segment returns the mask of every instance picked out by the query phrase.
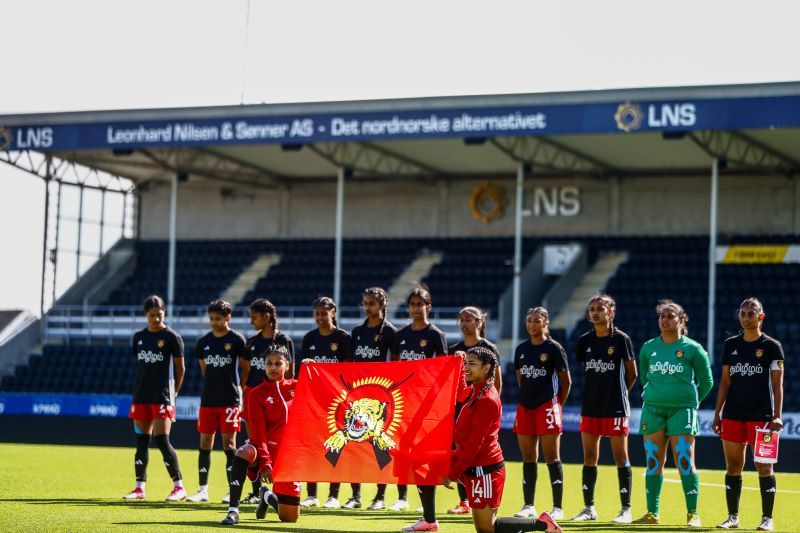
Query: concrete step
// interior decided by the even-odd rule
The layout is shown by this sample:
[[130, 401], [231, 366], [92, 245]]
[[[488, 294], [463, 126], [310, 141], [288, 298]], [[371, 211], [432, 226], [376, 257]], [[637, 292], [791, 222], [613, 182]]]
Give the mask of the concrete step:
[[388, 291], [388, 300], [387, 310], [390, 317], [394, 315], [399, 306], [405, 305], [405, 301], [411, 289], [430, 273], [431, 270], [434, 266], [442, 261], [443, 255], [441, 252], [433, 252], [425, 251], [419, 255], [408, 266], [395, 281]]
[[563, 329], [569, 333], [581, 319], [585, 317], [589, 299], [595, 294], [603, 291], [621, 264], [628, 260], [628, 252], [609, 253], [598, 259], [595, 265], [589, 270], [575, 289], [561, 312], [551, 322], [551, 329]]
[[281, 258], [280, 254], [262, 254], [254, 262], [237, 277], [221, 296], [221, 299], [234, 304], [242, 299], [248, 292], [254, 288], [259, 279], [265, 276], [272, 267], [280, 262]]

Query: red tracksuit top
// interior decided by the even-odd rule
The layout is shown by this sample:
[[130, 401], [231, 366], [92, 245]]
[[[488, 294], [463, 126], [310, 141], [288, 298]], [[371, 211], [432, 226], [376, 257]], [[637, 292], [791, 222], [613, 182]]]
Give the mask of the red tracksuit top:
[[249, 442], [257, 449], [257, 462], [259, 472], [267, 467], [272, 468], [272, 461], [277, 455], [282, 434], [288, 419], [288, 412], [293, 400], [297, 379], [285, 379], [278, 382], [271, 382], [266, 379], [249, 393], [245, 410], [250, 432]]
[[486, 381], [465, 388], [466, 384], [462, 377], [462, 383], [458, 393], [458, 400], [465, 402], [456, 420], [454, 434], [455, 450], [452, 455], [450, 471], [448, 477], [452, 480], [457, 480], [467, 468], [481, 466], [488, 466], [504, 460], [503, 454], [498, 439], [502, 411], [500, 398], [495, 387], [491, 386], [481, 398], [471, 405], [472, 399], [486, 386]]

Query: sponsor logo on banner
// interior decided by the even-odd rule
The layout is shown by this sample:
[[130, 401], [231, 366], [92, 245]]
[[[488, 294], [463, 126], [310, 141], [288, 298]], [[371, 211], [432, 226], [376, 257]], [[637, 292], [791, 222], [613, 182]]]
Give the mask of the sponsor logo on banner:
[[95, 416], [116, 417], [119, 411], [118, 406], [114, 404], [94, 404], [89, 407], [89, 416]]
[[736, 245], [718, 247], [717, 252], [717, 261], [726, 264], [777, 264], [787, 262], [788, 251], [795, 246], [783, 245]]
[[659, 103], [648, 105], [646, 114], [644, 113], [641, 105], [627, 101], [618, 105], [614, 118], [617, 128], [625, 132], [630, 132], [640, 129], [646, 118], [646, 125], [650, 128], [662, 128], [691, 127], [697, 123], [697, 112], [695, 104], [687, 102]]
[[614, 116], [614, 119], [618, 128], [624, 132], [628, 132], [638, 130], [641, 126], [643, 119], [643, 113], [641, 107], [637, 104], [628, 101], [619, 105]]
[[12, 135], [10, 130], [4, 127], [0, 127], [0, 150], [7, 150], [11, 145], [12, 139]]

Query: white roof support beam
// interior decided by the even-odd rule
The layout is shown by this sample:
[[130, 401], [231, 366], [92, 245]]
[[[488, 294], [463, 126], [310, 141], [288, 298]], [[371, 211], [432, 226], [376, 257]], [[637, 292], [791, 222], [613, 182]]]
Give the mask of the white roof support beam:
[[606, 176], [618, 174], [618, 170], [599, 160], [545, 137], [500, 137], [490, 139], [491, 144], [517, 163], [526, 163], [532, 165], [535, 169], [572, 175]]
[[800, 172], [800, 161], [785, 154], [738, 131], [728, 131], [708, 130], [688, 133], [690, 139], [701, 149], [713, 158], [725, 160], [729, 163], [746, 168], [789, 174]]
[[433, 177], [446, 175], [447, 173], [439, 169], [378, 146], [364, 142], [360, 143], [327, 143], [308, 145], [306, 147], [338, 168], [342, 167], [350, 169], [355, 173], [360, 173], [371, 176], [385, 176], [389, 177], [408, 176], [418, 177], [422, 176]]

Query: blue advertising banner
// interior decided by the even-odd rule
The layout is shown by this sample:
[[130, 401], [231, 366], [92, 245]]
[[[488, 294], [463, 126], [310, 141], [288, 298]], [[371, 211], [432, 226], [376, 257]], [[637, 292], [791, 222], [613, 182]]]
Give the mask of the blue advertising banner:
[[800, 96], [682, 100], [678, 101], [627, 101], [607, 103], [559, 104], [533, 106], [448, 108], [390, 112], [305, 114], [184, 120], [163, 120], [132, 122], [86, 122], [52, 125], [3, 124], [0, 116], [0, 150], [16, 150], [31, 149], [44, 152], [70, 150], [229, 145], [234, 144], [297, 144], [321, 142], [510, 136], [667, 131], [754, 129], [800, 127]]
[[[67, 394], [51, 393], [0, 393], [0, 415], [80, 416], [93, 417], [127, 417], [131, 404], [129, 395], [119, 395]], [[200, 397], [178, 397], [176, 416], [178, 420], [197, 420], [200, 403]], [[800, 413], [796, 412], [783, 413], [784, 429], [781, 434], [781, 440], [800, 440]], [[578, 432], [580, 421], [580, 407], [567, 406], [563, 410], [563, 428], [565, 432]], [[698, 415], [701, 436], [714, 436], [712, 428], [713, 410], [699, 410]], [[511, 430], [513, 426], [517, 406], [513, 404], [504, 404], [502, 412], [501, 428]], [[629, 426], [631, 434], [638, 434], [641, 409], [632, 409]]]

